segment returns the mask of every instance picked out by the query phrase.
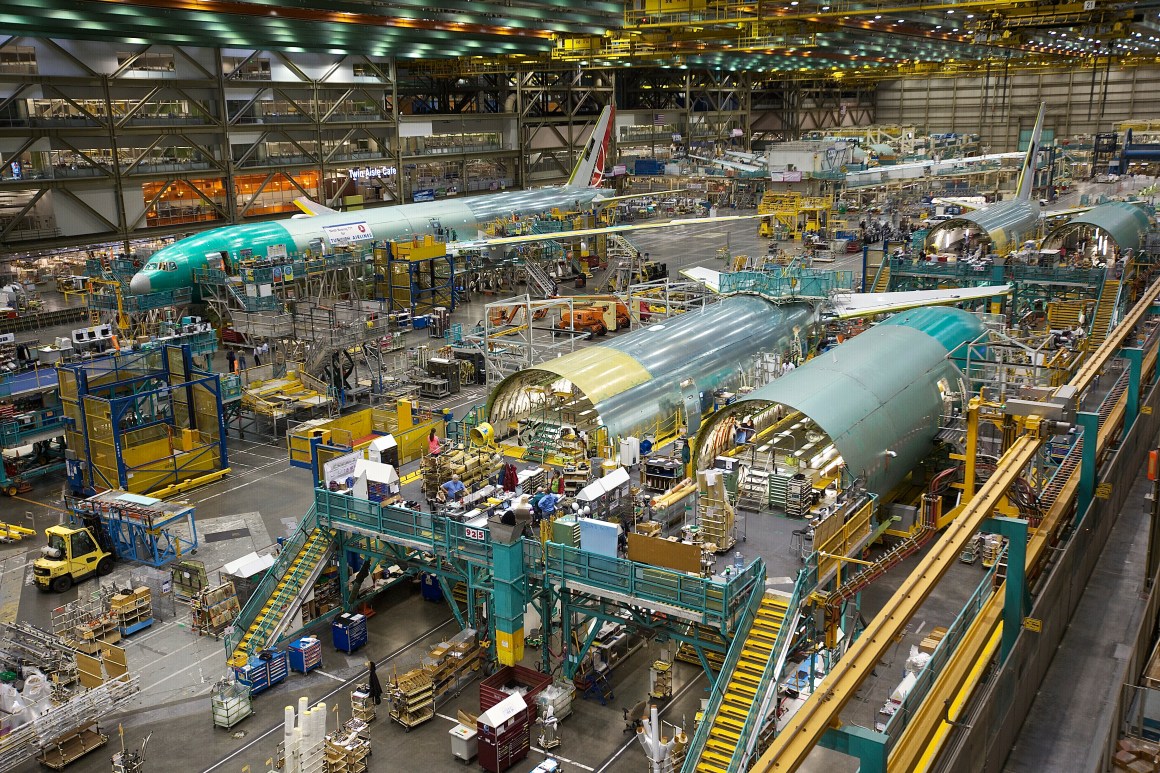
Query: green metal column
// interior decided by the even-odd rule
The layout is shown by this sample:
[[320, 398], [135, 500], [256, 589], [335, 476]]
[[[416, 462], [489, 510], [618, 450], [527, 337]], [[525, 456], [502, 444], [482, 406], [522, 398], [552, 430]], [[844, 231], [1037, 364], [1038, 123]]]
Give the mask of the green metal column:
[[1004, 605], [1003, 612], [1003, 633], [1000, 651], [1000, 662], [1004, 661], [1010, 652], [1022, 628], [1023, 620], [1029, 608], [1029, 597], [1026, 587], [1026, 553], [1028, 524], [1026, 520], [1001, 517], [992, 517], [985, 522], [980, 529], [985, 532], [998, 534], [1008, 539]]
[[[348, 538], [346, 532], [342, 530], [337, 530], [333, 537], [335, 544], [335, 553], [338, 558], [339, 579], [342, 608], [349, 612], [352, 608], [352, 595], [350, 585], [350, 578], [347, 551]], [[370, 559], [363, 554], [364, 561]]]
[[501, 665], [516, 665], [522, 660], [524, 645], [523, 616], [526, 602], [526, 581], [523, 559], [523, 543], [518, 538], [510, 545], [492, 539], [493, 559], [493, 579], [494, 589], [493, 600], [497, 657]]
[[854, 725], [847, 724], [840, 728], [830, 728], [823, 735], [819, 743], [820, 746], [857, 758], [860, 762], [859, 773], [887, 773], [888, 754], [887, 743], [889, 739], [887, 735]]
[[1094, 496], [1096, 480], [1096, 456], [1098, 441], [1099, 417], [1097, 413], [1083, 412], [1077, 412], [1077, 424], [1083, 429], [1083, 443], [1080, 470], [1080, 479], [1077, 495], [1077, 507], [1075, 519], [1075, 525], [1077, 526], [1090, 505]]
[[1137, 348], [1125, 348], [1120, 350], [1119, 356], [1127, 360], [1129, 365], [1129, 380], [1123, 434], [1126, 435], [1133, 425], [1139, 414], [1140, 392], [1144, 350]]

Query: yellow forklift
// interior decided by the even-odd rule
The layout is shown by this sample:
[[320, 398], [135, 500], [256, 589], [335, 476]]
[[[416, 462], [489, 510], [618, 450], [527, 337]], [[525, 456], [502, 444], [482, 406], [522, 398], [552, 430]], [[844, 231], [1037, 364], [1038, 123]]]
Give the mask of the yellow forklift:
[[66, 592], [73, 584], [95, 575], [104, 576], [113, 572], [115, 556], [113, 549], [99, 523], [87, 520], [86, 526], [55, 525], [44, 530], [49, 542], [42, 550], [43, 555], [34, 561], [33, 569], [34, 579], [38, 588], [59, 593]]

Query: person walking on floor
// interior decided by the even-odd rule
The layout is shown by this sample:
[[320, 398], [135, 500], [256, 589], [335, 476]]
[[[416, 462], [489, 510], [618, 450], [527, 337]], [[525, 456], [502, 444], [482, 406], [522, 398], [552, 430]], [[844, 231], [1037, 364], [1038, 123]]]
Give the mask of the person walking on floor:
[[236, 372], [236, 353], [231, 349], [228, 350], [226, 355], [227, 365], [227, 372], [232, 373]]
[[372, 661], [368, 661], [368, 667], [369, 675], [368, 679], [371, 697], [376, 705], [381, 704], [381, 699], [383, 692], [382, 687], [376, 672], [376, 664]]

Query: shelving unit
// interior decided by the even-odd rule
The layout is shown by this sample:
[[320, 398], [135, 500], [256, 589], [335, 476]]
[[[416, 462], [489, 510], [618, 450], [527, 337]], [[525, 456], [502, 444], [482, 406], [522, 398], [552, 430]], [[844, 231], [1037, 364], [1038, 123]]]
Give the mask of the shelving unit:
[[586, 464], [582, 466], [575, 466], [565, 467], [562, 472], [564, 488], [564, 495], [568, 497], [574, 497], [583, 488], [588, 484], [591, 470]]
[[97, 722], [89, 722], [73, 731], [56, 739], [41, 751], [37, 758], [39, 763], [54, 770], [60, 770], [89, 753], [107, 744], [108, 736], [101, 732]]
[[390, 717], [408, 730], [433, 718], [435, 713], [434, 686], [430, 674], [423, 668], [415, 668], [393, 679], [388, 689], [391, 703]]
[[795, 477], [788, 480], [785, 509], [786, 515], [793, 517], [803, 517], [808, 513], [812, 503], [813, 486], [809, 479], [804, 476], [800, 477]]
[[368, 725], [377, 718], [377, 713], [373, 699], [371, 695], [369, 685], [358, 685], [351, 693], [351, 704], [352, 718]]
[[683, 466], [679, 459], [662, 457], [648, 459], [645, 463], [645, 471], [644, 488], [648, 491], [656, 493], [664, 493], [672, 489], [680, 481]]
[[303, 604], [303, 624], [322, 616], [341, 604], [341, 593], [337, 566], [328, 566], [313, 587], [313, 598]]
[[732, 507], [725, 499], [703, 495], [698, 498], [700, 531], [703, 542], [707, 545], [711, 543], [713, 552], [720, 553], [731, 549], [736, 541], [734, 533], [735, 529], [735, 515]]
[[779, 509], [784, 511], [786, 507], [790, 477], [774, 473], [769, 476], [769, 492], [768, 501], [771, 508]]
[[194, 627], [199, 635], [219, 636], [226, 626], [230, 625], [240, 612], [240, 607], [233, 583], [228, 582], [214, 587], [204, 587], [193, 596], [191, 607]]
[[232, 680], [222, 680], [215, 685], [211, 697], [211, 711], [214, 725], [228, 730], [250, 715], [252, 711], [252, 702], [250, 690], [244, 685]]
[[437, 705], [449, 697], [459, 694], [465, 684], [471, 680], [480, 667], [481, 651], [478, 645], [476, 630], [468, 628], [449, 640], [432, 646], [422, 660], [422, 666], [429, 674], [433, 685], [434, 701]]
[[672, 697], [672, 663], [665, 660], [656, 660], [650, 667], [650, 697], [657, 699], [666, 699]]
[[345, 729], [327, 734], [325, 745], [326, 765], [328, 773], [364, 773], [367, 769], [367, 759], [371, 752], [370, 741], [361, 737], [357, 731]]
[[110, 600], [110, 612], [116, 618], [118, 627], [122, 636], [129, 636], [152, 625], [154, 621], [152, 611], [152, 596], [149, 587], [137, 587], [131, 593], [114, 595]]

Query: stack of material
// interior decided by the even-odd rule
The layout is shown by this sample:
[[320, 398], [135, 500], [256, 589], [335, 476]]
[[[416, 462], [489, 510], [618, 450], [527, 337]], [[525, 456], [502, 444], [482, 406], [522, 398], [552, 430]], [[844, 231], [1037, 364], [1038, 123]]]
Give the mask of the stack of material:
[[919, 651], [929, 654], [933, 654], [938, 645], [945, 636], [947, 632], [947, 627], [934, 627], [923, 639], [919, 645]]
[[328, 773], [364, 773], [367, 769], [367, 758], [371, 753], [370, 741], [361, 737], [357, 731], [344, 729], [326, 735], [325, 750], [327, 769]]
[[152, 608], [152, 595], [149, 587], [140, 586], [127, 593], [119, 593], [112, 596], [110, 600], [110, 612], [116, 619], [121, 635], [127, 636], [152, 625], [153, 621]]
[[434, 699], [437, 704], [443, 696], [453, 692], [458, 693], [464, 684], [472, 678], [475, 671], [479, 670], [481, 659], [481, 650], [478, 645], [476, 630], [468, 628], [448, 640], [430, 647], [428, 653], [422, 660], [422, 666], [429, 674], [433, 685]]
[[226, 626], [230, 625], [240, 612], [240, 606], [232, 583], [227, 582], [217, 586], [204, 588], [193, 598], [192, 609], [194, 626], [199, 635], [208, 635], [219, 636]]
[[327, 769], [326, 739], [327, 703], [321, 702], [309, 709], [307, 697], [299, 697], [296, 727], [295, 722], [295, 712], [293, 707], [287, 706], [284, 711], [284, 732], [283, 739], [279, 746], [280, 766], [286, 773], [324, 773]]
[[422, 458], [420, 469], [423, 481], [423, 493], [430, 502], [435, 500], [443, 483], [451, 479], [452, 475], [459, 475], [461, 481], [468, 491], [485, 482], [499, 471], [503, 460], [494, 458], [493, 452], [486, 449], [472, 447], [467, 449], [450, 449], [438, 455], [429, 455]]
[[728, 502], [722, 471], [714, 469], [698, 470], [697, 477], [699, 520], [702, 538], [708, 551], [719, 553], [729, 550], [735, 543], [735, 515], [733, 506]]
[[1130, 773], [1154, 773], [1160, 770], [1160, 744], [1136, 738], [1123, 738], [1118, 741], [1117, 751], [1113, 758], [1113, 766], [1115, 770]]

